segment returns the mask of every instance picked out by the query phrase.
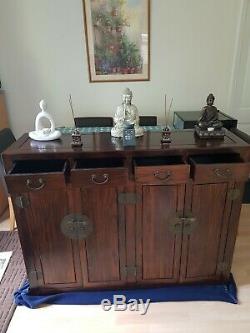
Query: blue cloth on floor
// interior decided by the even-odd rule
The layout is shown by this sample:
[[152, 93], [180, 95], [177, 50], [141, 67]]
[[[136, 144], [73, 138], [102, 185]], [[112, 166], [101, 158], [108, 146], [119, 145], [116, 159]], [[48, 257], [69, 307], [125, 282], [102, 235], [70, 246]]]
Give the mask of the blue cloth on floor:
[[185, 301], [222, 301], [234, 304], [238, 304], [237, 293], [237, 288], [233, 277], [231, 274], [229, 281], [226, 283], [220, 283], [210, 284], [198, 283], [190, 285], [171, 285], [162, 287], [141, 289], [113, 290], [91, 291], [81, 291], [61, 293], [50, 295], [33, 296], [29, 294], [29, 284], [27, 280], [20, 289], [16, 291], [14, 295], [15, 303], [18, 305], [23, 305], [30, 308], [36, 308], [43, 304], [53, 304], [76, 305], [92, 305], [101, 304], [102, 299], [109, 299], [112, 304], [113, 302], [113, 295], [122, 295], [126, 296], [126, 300], [133, 299], [137, 300], [142, 299], [145, 303], [148, 298], [153, 302]]

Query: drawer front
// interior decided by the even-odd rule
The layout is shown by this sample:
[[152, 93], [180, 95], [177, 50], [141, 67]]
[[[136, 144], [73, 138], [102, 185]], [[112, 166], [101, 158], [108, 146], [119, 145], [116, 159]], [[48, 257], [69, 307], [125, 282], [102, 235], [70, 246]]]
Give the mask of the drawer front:
[[210, 165], [202, 164], [196, 164], [192, 166], [192, 177], [196, 183], [203, 183], [235, 181], [243, 182], [248, 179], [249, 175], [250, 168], [248, 163], [234, 163], [232, 164], [214, 164]]
[[188, 181], [190, 172], [190, 165], [162, 165], [160, 166], [141, 166], [135, 167], [135, 176], [136, 182], [147, 184], [153, 184], [157, 185], [179, 183], [184, 183]]
[[127, 182], [128, 178], [128, 173], [127, 169], [123, 168], [95, 168], [91, 169], [71, 169], [71, 180], [72, 186], [76, 187], [89, 186], [116, 186], [123, 185]]
[[15, 174], [11, 175], [11, 174], [5, 176], [7, 186], [9, 193], [23, 193], [32, 191], [33, 192], [44, 190], [52, 190], [59, 189], [65, 187], [65, 177], [63, 172], [57, 172], [55, 173], [45, 174], [41, 173], [37, 174]]

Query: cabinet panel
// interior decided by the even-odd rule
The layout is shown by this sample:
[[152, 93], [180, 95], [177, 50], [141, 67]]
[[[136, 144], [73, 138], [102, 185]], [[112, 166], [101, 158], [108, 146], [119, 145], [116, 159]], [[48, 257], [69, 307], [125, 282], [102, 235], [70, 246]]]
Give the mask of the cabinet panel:
[[97, 186], [97, 187], [104, 186], [118, 186], [127, 182], [128, 176], [128, 170], [123, 166], [124, 162], [123, 159], [110, 159], [101, 159], [76, 160], [74, 166], [71, 170], [71, 182], [74, 187]]
[[[32, 192], [22, 195], [22, 201], [25, 197], [26, 208], [21, 208], [16, 205], [17, 196], [14, 198], [16, 215], [17, 216], [18, 228], [21, 232], [24, 227], [25, 231], [30, 240], [31, 248], [28, 250], [33, 253], [35, 264], [35, 271], [30, 273], [34, 275], [36, 271], [38, 282], [35, 287], [45, 286], [49, 288], [60, 287], [64, 288], [81, 286], [81, 274], [79, 266], [79, 261], [77, 253], [78, 249], [75, 242], [64, 236], [60, 229], [61, 221], [69, 212], [67, 192], [65, 188], [64, 190], [50, 191]], [[26, 220], [22, 221], [18, 220], [20, 216], [25, 216]], [[24, 211], [25, 215], [21, 213]]]
[[127, 180], [127, 170], [124, 168], [111, 169], [106, 169], [98, 168], [100, 169], [76, 170], [77, 171], [73, 170], [71, 172], [71, 181], [73, 186], [78, 187], [80, 183], [81, 185], [82, 186], [113, 186], [121, 184], [122, 181], [124, 184]]
[[39, 191], [53, 190], [57, 190], [65, 188], [65, 174], [67, 166], [67, 162], [63, 160], [50, 160], [36, 161], [29, 160], [25, 161], [19, 161], [15, 163], [13, 167], [8, 173], [5, 178], [9, 193], [21, 193]]
[[233, 185], [233, 189], [238, 193], [238, 197], [237, 195], [232, 202], [229, 220], [226, 237], [225, 236], [226, 241], [225, 250], [224, 248], [222, 262], [224, 263], [223, 268], [221, 271], [221, 275], [223, 279], [228, 279], [230, 274], [230, 272], [233, 256], [234, 248], [236, 239], [240, 216], [241, 206], [243, 196], [245, 185], [244, 183], [234, 183]]
[[136, 182], [149, 185], [173, 185], [185, 183], [188, 181], [190, 170], [190, 166], [184, 162], [182, 156], [164, 156], [162, 157], [155, 157], [137, 158], [134, 160], [135, 172], [135, 178]]
[[81, 206], [82, 213], [88, 216], [93, 226], [93, 231], [84, 242], [81, 243], [82, 251], [82, 258], [84, 274], [84, 286], [92, 286], [99, 285], [101, 286], [122, 284], [124, 279], [122, 271], [125, 265], [125, 244], [125, 230], [123, 209], [118, 204], [118, 188], [112, 187], [102, 187], [100, 188], [92, 187], [81, 189]]
[[222, 154], [218, 155], [204, 155], [194, 156], [189, 159], [192, 165], [192, 176], [196, 184], [197, 183], [212, 183], [223, 182], [221, 183], [236, 181], [241, 181], [243, 182], [247, 180], [249, 175], [249, 164], [243, 161], [239, 154]]
[[187, 182], [189, 175], [190, 170], [189, 165], [168, 165], [166, 166], [140, 166], [135, 169], [135, 173], [136, 181], [141, 183], [145, 183], [155, 185], [165, 185], [172, 184], [183, 183]]
[[230, 203], [228, 202], [227, 195], [229, 183], [220, 183], [216, 184], [208, 184], [194, 185], [191, 191], [191, 208], [192, 215], [196, 220], [195, 227], [190, 235], [184, 235], [183, 242], [182, 265], [182, 269], [181, 280], [187, 280], [212, 279], [216, 277], [218, 261], [221, 250], [225, 245], [224, 242], [221, 242], [223, 229], [228, 221], [228, 215]]
[[177, 216], [182, 215], [183, 211], [185, 185], [153, 186], [145, 186], [142, 187], [142, 197], [141, 216], [138, 221], [137, 254], [137, 263], [140, 275], [138, 279], [146, 283], [158, 282], [163, 283], [176, 281], [178, 279], [180, 259], [181, 233], [175, 234], [172, 227], [176, 220]]

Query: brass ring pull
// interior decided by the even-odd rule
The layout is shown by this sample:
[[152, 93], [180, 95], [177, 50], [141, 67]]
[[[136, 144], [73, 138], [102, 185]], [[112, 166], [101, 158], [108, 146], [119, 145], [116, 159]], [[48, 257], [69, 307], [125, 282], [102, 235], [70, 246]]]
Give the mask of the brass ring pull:
[[26, 185], [30, 190], [34, 191], [38, 191], [44, 188], [46, 184], [46, 182], [41, 178], [39, 178], [38, 181], [38, 186], [36, 186], [34, 185], [32, 180], [31, 179], [27, 179], [26, 181]]
[[170, 171], [164, 172], [157, 171], [154, 173], [154, 177], [155, 177], [160, 180], [163, 181], [169, 180], [170, 176], [171, 178], [171, 173]]
[[230, 169], [220, 169], [218, 168], [213, 170], [215, 175], [219, 178], [228, 178], [232, 176], [232, 173]]
[[103, 174], [102, 176], [103, 180], [98, 180], [99, 177], [95, 174], [94, 173], [91, 177], [91, 179], [94, 184], [101, 185], [106, 184], [109, 180], [109, 175], [107, 174]]

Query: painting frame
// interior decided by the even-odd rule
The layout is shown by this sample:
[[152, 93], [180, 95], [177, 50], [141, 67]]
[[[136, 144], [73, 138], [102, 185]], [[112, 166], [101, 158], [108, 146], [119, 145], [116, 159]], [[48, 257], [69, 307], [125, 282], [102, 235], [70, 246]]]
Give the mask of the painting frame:
[[[150, 81], [150, 50], [151, 38], [150, 34], [151, 6], [151, 0], [82, 0], [83, 6], [84, 24], [86, 48], [88, 67], [89, 83], [117, 82]], [[110, 6], [110, 3], [122, 3], [126, 5], [127, 1], [139, 3], [144, 7], [140, 8], [147, 14], [142, 18], [142, 14], [138, 19], [137, 30], [136, 40], [141, 42], [135, 42], [127, 37], [125, 31], [129, 31], [132, 38], [134, 25], [125, 21], [118, 28], [116, 27], [115, 34], [122, 40], [119, 40], [119, 46], [115, 48], [115, 43], [109, 47], [100, 47], [97, 43], [96, 31], [104, 34], [104, 38], [99, 38], [100, 41], [105, 40], [109, 40], [109, 36], [113, 37], [113, 31], [112, 20], [110, 25], [100, 29], [97, 23], [98, 4], [102, 4], [102, 6]], [[102, 9], [99, 21], [103, 21], [108, 18], [101, 14], [106, 12]], [[121, 20], [121, 15], [116, 13], [114, 16], [115, 21]], [[139, 23], [143, 26], [143, 30], [139, 35], [138, 30]], [[96, 12], [93, 9], [93, 5], [97, 2]], [[105, 50], [112, 49], [107, 56]], [[121, 8], [117, 9], [122, 12]]]

